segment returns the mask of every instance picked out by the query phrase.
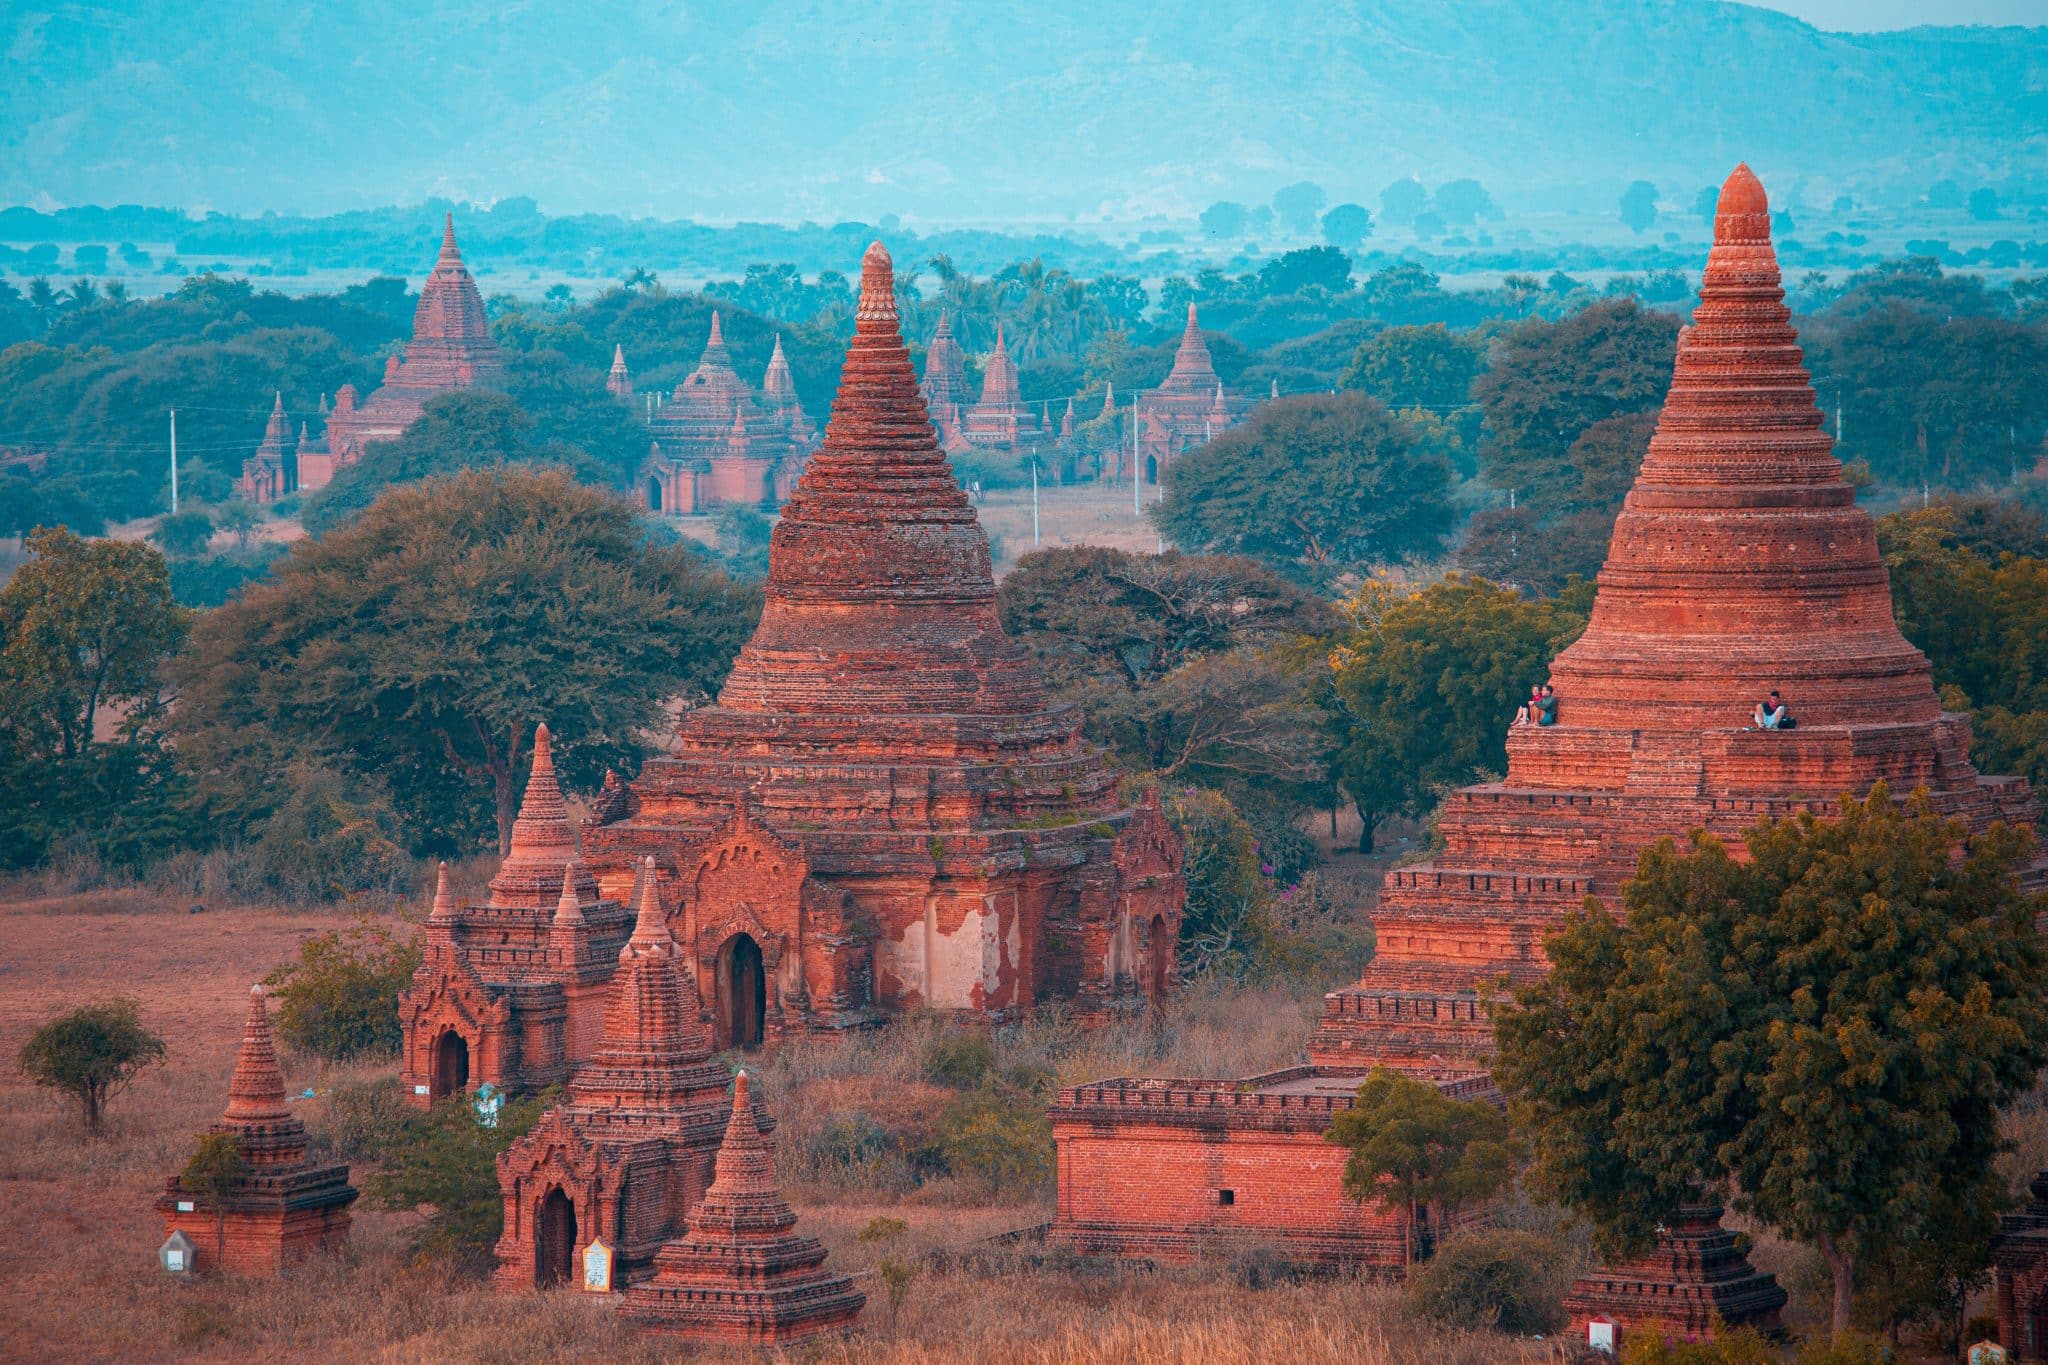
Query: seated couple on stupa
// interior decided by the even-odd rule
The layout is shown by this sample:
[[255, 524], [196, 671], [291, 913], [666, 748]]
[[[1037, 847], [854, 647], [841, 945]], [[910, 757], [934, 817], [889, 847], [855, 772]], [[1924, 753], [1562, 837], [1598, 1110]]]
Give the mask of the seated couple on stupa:
[[1533, 724], [1544, 728], [1556, 724], [1557, 697], [1551, 684], [1545, 683], [1538, 686], [1532, 686], [1529, 699], [1518, 710], [1510, 727], [1518, 727]]

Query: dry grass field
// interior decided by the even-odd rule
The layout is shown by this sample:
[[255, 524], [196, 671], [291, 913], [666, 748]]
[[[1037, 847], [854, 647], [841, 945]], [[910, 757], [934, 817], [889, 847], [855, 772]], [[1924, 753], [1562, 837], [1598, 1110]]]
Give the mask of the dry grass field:
[[[53, 896], [18, 887], [0, 896], [0, 1183], [13, 1233], [0, 1241], [0, 1354], [9, 1360], [82, 1361], [170, 1356], [225, 1361], [348, 1359], [406, 1361], [688, 1358], [685, 1348], [640, 1340], [601, 1302], [571, 1291], [505, 1296], [410, 1259], [403, 1243], [409, 1216], [358, 1208], [351, 1250], [306, 1264], [285, 1281], [170, 1282], [155, 1270], [155, 1193], [223, 1105], [249, 983], [292, 955], [301, 937], [345, 923], [346, 915], [247, 907], [189, 913], [189, 905], [139, 890]], [[1437, 1332], [1407, 1319], [1391, 1291], [1343, 1279], [1248, 1289], [1227, 1264], [1156, 1273], [1087, 1273], [984, 1247], [984, 1239], [1050, 1218], [1043, 1191], [995, 1197], [944, 1180], [901, 1191], [808, 1183], [797, 1159], [787, 1187], [803, 1223], [880, 1300], [871, 1271], [879, 1253], [856, 1234], [881, 1212], [905, 1220], [910, 1250], [948, 1250], [919, 1275], [896, 1323], [873, 1301], [857, 1337], [797, 1351], [796, 1358], [859, 1361], [1026, 1361], [1305, 1360], [1477, 1362], [1554, 1359], [1551, 1346]], [[1055, 1019], [1032, 1025], [1005, 1048], [1005, 1064], [1036, 1060], [1060, 1081], [1121, 1071], [1232, 1075], [1291, 1059], [1305, 1036], [1314, 993], [1278, 991], [1251, 999], [1195, 992], [1169, 1021], [1113, 1034], [1080, 1035]], [[134, 997], [172, 1049], [166, 1066], [147, 1072], [113, 1105], [105, 1138], [82, 1140], [72, 1111], [16, 1075], [11, 1061], [29, 1030], [61, 1008], [118, 993]], [[918, 1059], [935, 1032], [914, 1021], [867, 1050], [790, 1048], [757, 1068], [785, 1152], [798, 1152], [829, 1116], [855, 1108], [907, 1122], [944, 1095], [919, 1089]], [[291, 1089], [366, 1076], [364, 1068], [328, 1074], [287, 1054]], [[308, 1123], [319, 1129], [321, 1100], [304, 1102]]]

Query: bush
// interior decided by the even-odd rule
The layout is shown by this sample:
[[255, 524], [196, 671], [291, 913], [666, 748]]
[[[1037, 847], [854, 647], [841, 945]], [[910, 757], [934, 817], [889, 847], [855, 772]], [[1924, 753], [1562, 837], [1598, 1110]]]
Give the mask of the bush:
[[[1620, 1365], [1778, 1365], [1785, 1358], [1753, 1329], [1744, 1328], [1704, 1342], [1671, 1342], [1646, 1330], [1623, 1336]], [[1850, 1334], [1834, 1340], [1810, 1342], [1802, 1346], [1792, 1358], [1792, 1365], [1890, 1365], [1897, 1357], [1877, 1340]]]
[[1213, 969], [1233, 977], [1245, 977], [1256, 968], [1266, 951], [1271, 933], [1271, 888], [1261, 871], [1256, 839], [1249, 825], [1224, 795], [1201, 787], [1162, 788], [1162, 809], [1183, 842], [1187, 896], [1180, 938], [1180, 958], [1185, 976]]
[[386, 802], [330, 769], [299, 767], [292, 772], [290, 792], [263, 823], [252, 853], [265, 884], [283, 899], [297, 903], [322, 903], [364, 892], [400, 893], [409, 886], [414, 865], [398, 841], [398, 821]]
[[417, 1138], [423, 1118], [403, 1103], [401, 1082], [395, 1077], [385, 1076], [364, 1082], [338, 1082], [323, 1096], [315, 1121], [309, 1126], [312, 1141], [323, 1155], [352, 1163], [380, 1163]]
[[939, 1151], [949, 1172], [979, 1184], [988, 1195], [1025, 1193], [1051, 1179], [1055, 1167], [1050, 1120], [1039, 1097], [1004, 1086], [987, 1076], [978, 1088], [951, 1101], [940, 1114], [935, 1129]]
[[831, 1115], [811, 1140], [809, 1146], [812, 1163], [824, 1167], [845, 1170], [874, 1165], [897, 1145], [888, 1130], [865, 1113], [847, 1112]]
[[938, 1036], [927, 1046], [923, 1059], [924, 1074], [934, 1083], [965, 1089], [975, 1087], [996, 1067], [996, 1056], [992, 1040], [984, 1031], [965, 1031]]
[[165, 1042], [142, 1023], [136, 1001], [118, 998], [82, 1007], [53, 1019], [34, 1032], [17, 1055], [20, 1070], [37, 1085], [60, 1091], [79, 1101], [83, 1124], [89, 1135], [100, 1132], [105, 1105], [128, 1086], [143, 1067], [162, 1064], [167, 1054]]
[[279, 1035], [294, 1047], [329, 1060], [395, 1057], [402, 1039], [396, 1002], [422, 961], [422, 949], [411, 931], [397, 931], [364, 917], [348, 928], [310, 937], [301, 944], [299, 960], [274, 970], [265, 980], [280, 1003], [276, 1024]]
[[448, 1262], [460, 1270], [483, 1273], [493, 1264], [493, 1249], [503, 1230], [503, 1201], [496, 1168], [496, 1157], [534, 1126], [558, 1093], [552, 1089], [540, 1095], [503, 1103], [494, 1128], [478, 1122], [470, 1101], [459, 1096], [437, 1104], [404, 1145], [392, 1151], [383, 1167], [364, 1178], [364, 1191], [377, 1206], [389, 1210], [430, 1209], [409, 1235], [412, 1248], [417, 1257]]
[[1446, 1325], [1463, 1328], [1489, 1328], [1511, 1334], [1551, 1333], [1564, 1323], [1561, 1248], [1550, 1239], [1532, 1233], [1492, 1231], [1462, 1236], [1448, 1242], [1436, 1257], [1415, 1271], [1408, 1291], [1416, 1313]]

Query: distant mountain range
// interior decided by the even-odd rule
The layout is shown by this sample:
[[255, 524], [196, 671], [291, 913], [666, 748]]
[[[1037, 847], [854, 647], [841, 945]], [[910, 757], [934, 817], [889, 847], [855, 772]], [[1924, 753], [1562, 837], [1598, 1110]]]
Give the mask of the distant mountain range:
[[530, 194], [550, 213], [592, 210], [714, 217], [1011, 221], [1185, 216], [1219, 197], [1257, 201], [1304, 177], [1370, 206], [1391, 178], [1478, 176], [1507, 204], [1558, 206], [1586, 194], [1606, 213], [1623, 184], [1640, 176], [1685, 199], [1747, 158], [1774, 187], [1869, 194], [1949, 177], [2015, 194], [2048, 190], [2048, 28], [1924, 28], [1881, 34], [1826, 34], [1782, 13], [1707, 0], [1231, 0], [1187, 5], [1084, 0], [710, 0], [612, 0], [592, 5], [400, 0], [145, 0], [105, 5], [23, 0], [0, 13], [8, 79], [0, 85], [0, 204], [149, 203], [203, 208], [321, 212], [447, 195], [484, 201]]

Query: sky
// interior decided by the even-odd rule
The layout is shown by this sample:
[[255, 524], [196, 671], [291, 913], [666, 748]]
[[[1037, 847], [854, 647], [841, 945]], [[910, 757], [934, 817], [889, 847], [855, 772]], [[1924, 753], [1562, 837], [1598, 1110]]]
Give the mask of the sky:
[[1959, 25], [2037, 25], [2048, 22], [2048, 0], [1746, 0], [1750, 3], [1792, 14], [1819, 28], [1830, 31], [1882, 31], [1928, 24]]

